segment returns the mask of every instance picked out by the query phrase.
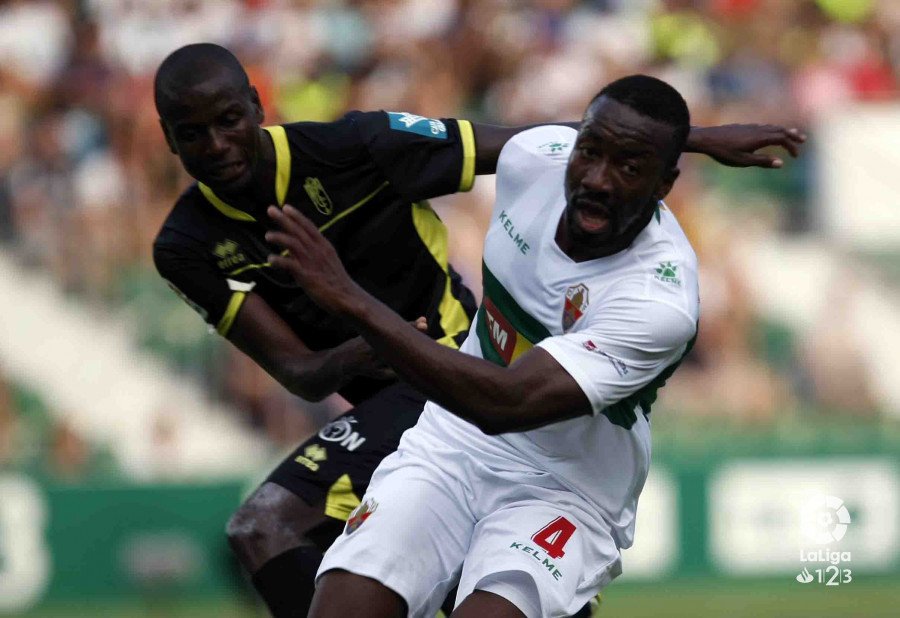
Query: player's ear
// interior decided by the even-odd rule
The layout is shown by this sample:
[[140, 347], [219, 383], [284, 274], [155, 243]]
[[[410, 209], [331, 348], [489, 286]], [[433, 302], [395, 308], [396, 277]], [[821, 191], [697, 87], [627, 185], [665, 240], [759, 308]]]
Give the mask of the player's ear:
[[680, 173], [679, 168], [673, 166], [664, 173], [663, 178], [654, 195], [654, 199], [658, 201], [664, 199], [669, 192], [670, 192], [675, 181], [678, 177]]
[[252, 85], [250, 86], [251, 98], [251, 102], [253, 105], [255, 121], [260, 124], [264, 121], [265, 113], [257, 89]]
[[171, 135], [166, 124], [162, 118], [159, 118], [159, 122], [167, 144], [172, 154], [178, 154], [178, 153]]

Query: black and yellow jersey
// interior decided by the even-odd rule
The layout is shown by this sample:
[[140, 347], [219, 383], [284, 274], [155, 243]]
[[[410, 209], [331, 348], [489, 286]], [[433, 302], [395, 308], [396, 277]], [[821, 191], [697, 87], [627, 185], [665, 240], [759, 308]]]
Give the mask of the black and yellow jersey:
[[[274, 194], [279, 205], [291, 204], [311, 219], [334, 246], [352, 279], [409, 321], [426, 315], [430, 336], [446, 345], [456, 347], [466, 335], [475, 309], [474, 298], [447, 261], [447, 230], [427, 203], [428, 198], [470, 189], [474, 181], [475, 147], [471, 124], [465, 120], [430, 119], [406, 113], [386, 112], [352, 112], [333, 123], [302, 122], [266, 128], [274, 142], [277, 164]], [[267, 256], [277, 248], [264, 240], [264, 233], [273, 227], [263, 204], [250, 212], [224, 202], [207, 186], [196, 182], [179, 198], [154, 242], [154, 261], [161, 276], [217, 331], [226, 337], [247, 293], [258, 293], [292, 328], [311, 350], [328, 349], [356, 335], [350, 327], [317, 307], [286, 273], [267, 265]], [[340, 392], [354, 404], [385, 384], [358, 378]]]

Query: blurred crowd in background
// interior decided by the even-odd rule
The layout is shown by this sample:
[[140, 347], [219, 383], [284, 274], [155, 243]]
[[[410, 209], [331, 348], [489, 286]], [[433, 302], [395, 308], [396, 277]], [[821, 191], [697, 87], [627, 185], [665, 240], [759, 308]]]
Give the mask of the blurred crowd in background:
[[[127, 311], [142, 323], [141, 343], [203, 381], [216, 396], [237, 404], [253, 424], [284, 445], [310, 432], [340, 405], [334, 402], [314, 407], [292, 397], [245, 358], [215, 336], [161, 283], [151, 264], [150, 245], [175, 198], [190, 181], [164, 143], [153, 104], [152, 81], [157, 66], [170, 51], [190, 42], [213, 41], [229, 47], [243, 62], [260, 93], [269, 123], [334, 119], [351, 109], [401, 110], [432, 117], [458, 117], [505, 125], [577, 119], [594, 93], [608, 81], [635, 72], [651, 73], [674, 84], [688, 100], [694, 125], [764, 121], [808, 130], [823, 113], [851, 101], [896, 101], [900, 48], [900, 2], [889, 0], [585, 0], [8, 0], [0, 2], [0, 240], [25, 268], [49, 272], [66, 292], [94, 306], [98, 313]], [[668, 201], [693, 241], [700, 259], [703, 314], [698, 345], [663, 396], [665, 415], [680, 419], [712, 416], [741, 423], [766, 423], [786, 417], [840, 413], [878, 417], [879, 404], [853, 359], [852, 343], [824, 337], [806, 341], [752, 302], [731, 251], [733, 237], [749, 234], [795, 235], [816, 233], [815, 203], [810, 190], [817, 168], [811, 147], [782, 171], [727, 170], [692, 154], [682, 158], [682, 175]], [[452, 260], [473, 290], [479, 290], [481, 244], [493, 196], [492, 178], [481, 178], [471, 192], [435, 202], [451, 233]], [[13, 385], [0, 384], [0, 467], [12, 457], [16, 420], [34, 414]], [[49, 432], [53, 457], [86, 462], [92, 458], [62, 424]], [[846, 362], [836, 383], [831, 363]]]

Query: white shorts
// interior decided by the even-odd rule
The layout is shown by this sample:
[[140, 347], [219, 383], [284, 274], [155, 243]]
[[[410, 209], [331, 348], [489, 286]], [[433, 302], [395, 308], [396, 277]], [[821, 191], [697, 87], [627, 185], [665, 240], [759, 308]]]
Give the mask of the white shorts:
[[530, 618], [573, 615], [621, 572], [620, 554], [606, 526], [585, 501], [556, 482], [549, 473], [515, 464], [510, 471], [487, 466], [470, 454], [450, 447], [414, 429], [406, 433], [398, 451], [386, 458], [375, 472], [360, 506], [350, 515], [343, 533], [326, 553], [317, 577], [332, 569], [341, 569], [378, 580], [405, 599], [411, 617], [433, 618], [452, 586], [458, 584], [457, 605], [476, 589], [492, 592], [509, 600]]

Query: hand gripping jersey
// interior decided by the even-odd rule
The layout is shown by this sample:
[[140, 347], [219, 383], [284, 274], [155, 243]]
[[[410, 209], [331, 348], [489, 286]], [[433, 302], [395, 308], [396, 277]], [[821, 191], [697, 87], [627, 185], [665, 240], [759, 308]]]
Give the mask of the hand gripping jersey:
[[476, 427], [429, 401], [417, 428], [497, 466], [520, 464], [545, 470], [597, 509], [619, 548], [628, 548], [632, 543], [637, 500], [647, 475], [650, 461], [650, 408], [660, 387], [673, 372], [695, 338], [699, 312], [696, 256], [673, 215], [661, 202], [654, 217], [629, 248], [613, 255], [576, 264], [555, 244], [555, 231], [565, 207], [564, 173], [577, 132], [564, 126], [546, 126], [522, 132], [505, 145], [498, 164], [496, 201], [485, 243], [483, 268], [484, 298], [461, 351], [506, 366], [536, 345], [552, 355], [582, 388], [593, 408], [594, 413], [529, 431], [487, 436]]

